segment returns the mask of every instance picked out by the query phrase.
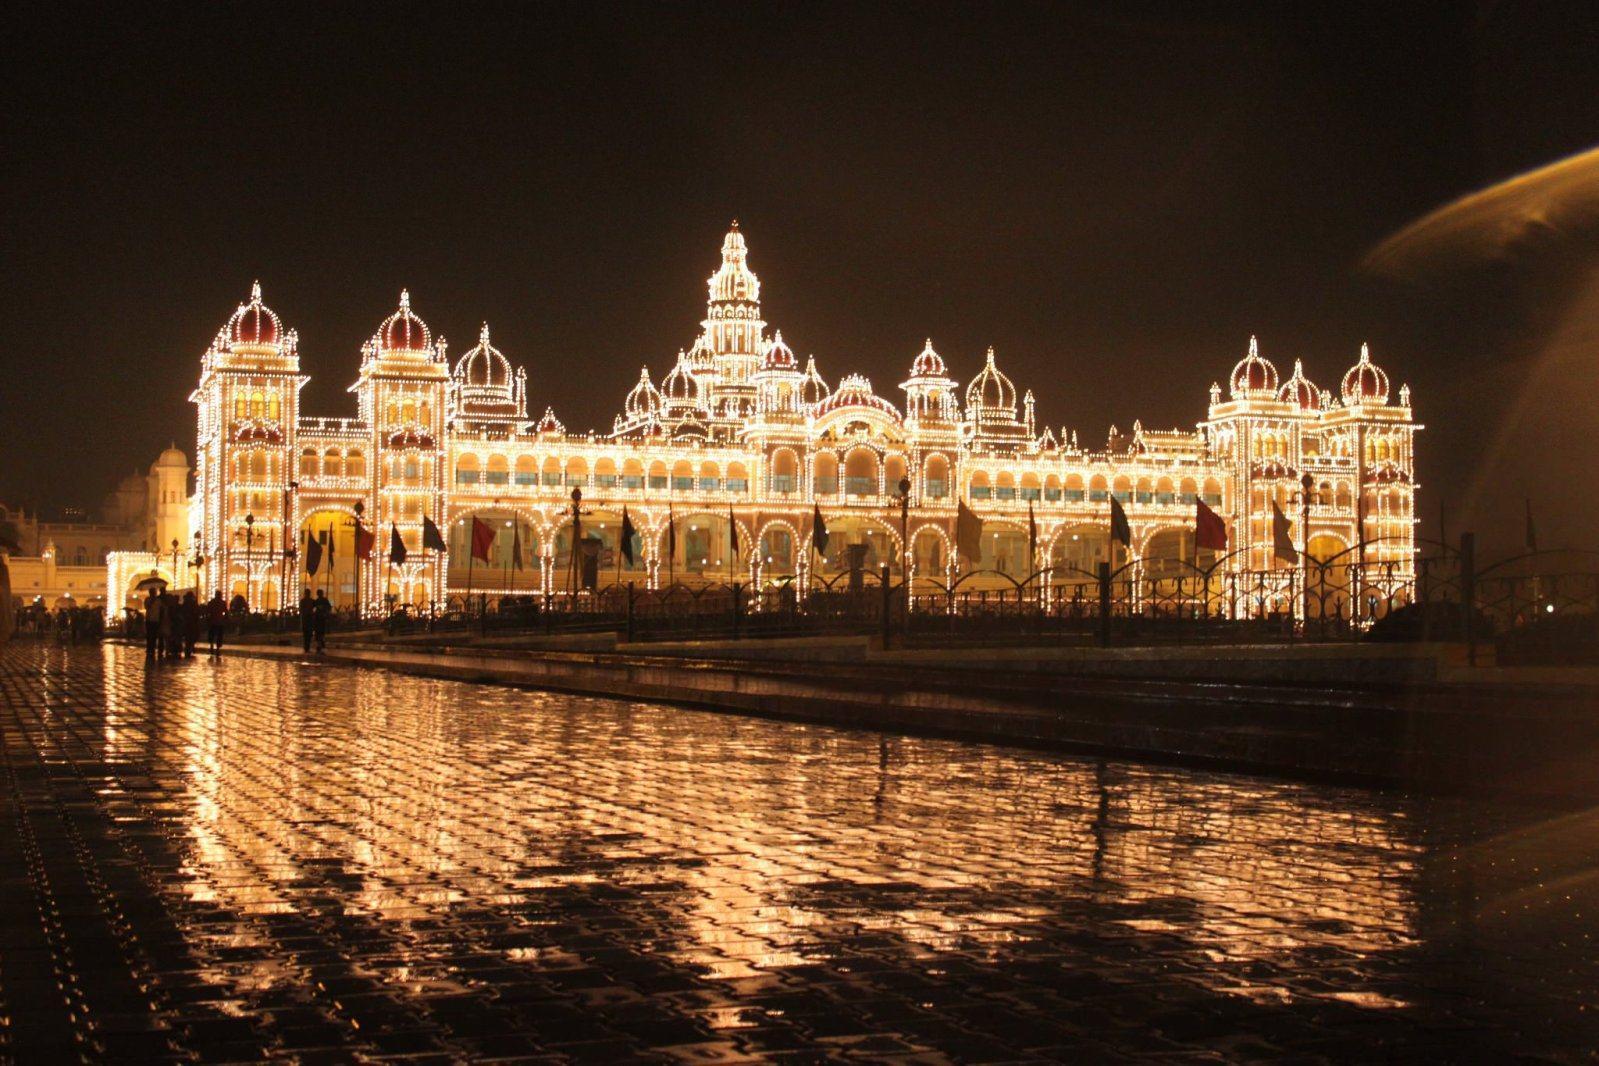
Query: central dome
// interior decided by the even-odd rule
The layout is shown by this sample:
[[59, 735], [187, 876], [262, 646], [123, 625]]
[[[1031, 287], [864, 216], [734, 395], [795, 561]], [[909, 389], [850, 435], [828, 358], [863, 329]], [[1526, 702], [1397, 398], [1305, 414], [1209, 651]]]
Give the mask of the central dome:
[[969, 410], [993, 413], [1002, 412], [1014, 416], [1016, 405], [1016, 390], [1009, 378], [997, 368], [994, 349], [990, 347], [987, 352], [985, 366], [969, 385], [966, 394], [966, 403]]
[[391, 352], [420, 353], [427, 352], [430, 347], [430, 333], [425, 323], [411, 312], [408, 290], [402, 290], [398, 310], [387, 319], [380, 328], [378, 338], [380, 349]]
[[231, 344], [249, 346], [276, 346], [283, 334], [280, 318], [263, 304], [260, 282], [255, 282], [252, 287], [251, 300], [246, 304], [241, 304], [232, 317], [227, 328]]

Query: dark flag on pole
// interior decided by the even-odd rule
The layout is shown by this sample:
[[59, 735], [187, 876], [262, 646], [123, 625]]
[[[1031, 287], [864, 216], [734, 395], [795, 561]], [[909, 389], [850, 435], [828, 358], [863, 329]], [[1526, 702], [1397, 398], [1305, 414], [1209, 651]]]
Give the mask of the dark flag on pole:
[[1299, 562], [1299, 554], [1292, 541], [1290, 521], [1273, 499], [1272, 504], [1273, 551], [1275, 560], [1293, 565]]
[[630, 567], [634, 564], [635, 558], [634, 540], [636, 536], [636, 530], [630, 518], [627, 507], [624, 505], [620, 535], [620, 549], [623, 557]]
[[1222, 552], [1227, 550], [1227, 533], [1224, 520], [1202, 500], [1196, 500], [1196, 513], [1195, 542], [1196, 548]]
[[1531, 506], [1530, 498], [1525, 499], [1526, 548], [1529, 552], [1538, 550], [1536, 529]]
[[375, 545], [376, 535], [365, 527], [361, 520], [357, 517], [355, 529], [355, 548], [357, 557], [363, 560], [370, 560]]
[[408, 556], [408, 552], [396, 524], [391, 522], [391, 542], [388, 561], [392, 564], [403, 564]]
[[675, 517], [669, 505], [669, 511], [667, 527], [667, 546], [669, 561], [675, 559], [676, 547]]
[[314, 536], [307, 530], [306, 539], [306, 571], [310, 576], [315, 576], [319, 569], [322, 556], [322, 545], [318, 538]]
[[1110, 504], [1110, 538], [1112, 542], [1119, 541], [1130, 550], [1131, 544], [1131, 534], [1130, 525], [1122, 503], [1112, 494], [1109, 498]]
[[1037, 555], [1038, 529], [1034, 513], [1033, 502], [1029, 499], [1028, 521], [1029, 573], [1036, 567], [1038, 562]]
[[981, 540], [983, 525], [982, 520], [966, 506], [964, 500], [958, 500], [956, 532], [956, 544], [958, 552], [966, 556], [971, 566], [975, 569], [981, 556]]
[[829, 535], [826, 523], [820, 510], [819, 504], [815, 504], [813, 510], [812, 541], [815, 551], [819, 554], [825, 556]]
[[473, 558], [486, 563], [489, 563], [489, 553], [494, 541], [494, 530], [475, 515], [472, 517], [471, 554]]
[[511, 558], [512, 566], [519, 572], [523, 567], [522, 547], [520, 537], [520, 525], [518, 521], [514, 526], [513, 541]]
[[447, 551], [446, 544], [439, 529], [430, 517], [424, 515], [422, 521], [423, 525], [422, 540], [422, 545], [424, 549], [443, 553]]
[[317, 535], [319, 540], [325, 540], [325, 544], [327, 565], [330, 572], [335, 569], [335, 531], [330, 528]]
[[731, 506], [729, 506], [730, 544], [730, 550], [735, 559], [739, 551], [738, 534], [738, 527]]

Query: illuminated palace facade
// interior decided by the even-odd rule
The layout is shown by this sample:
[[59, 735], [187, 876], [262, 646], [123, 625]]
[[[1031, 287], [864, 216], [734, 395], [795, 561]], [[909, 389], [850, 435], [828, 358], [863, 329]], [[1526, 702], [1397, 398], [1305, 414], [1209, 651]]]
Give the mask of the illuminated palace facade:
[[[1031, 391], [1019, 394], [992, 351], [964, 389], [930, 342], [912, 355], [895, 403], [853, 372], [832, 384], [763, 320], [760, 286], [737, 223], [725, 238], [698, 334], [658, 379], [642, 369], [609, 433], [571, 433], [548, 405], [530, 418], [527, 375], [492, 344], [488, 326], [454, 363], [405, 295], [361, 350], [353, 417], [318, 417], [302, 413], [300, 343], [254, 289], [205, 351], [193, 400], [199, 410], [192, 523], [197, 576], [175, 575], [270, 609], [321, 587], [340, 605], [442, 602], [471, 590], [489, 595], [564, 592], [569, 584], [573, 489], [582, 490], [583, 535], [601, 538], [599, 579], [653, 587], [735, 580], [766, 588], [794, 580], [802, 590], [847, 570], [851, 556], [872, 569], [886, 563], [930, 591], [975, 570], [963, 588], [1005, 587], [1043, 568], [1053, 582], [1085, 581], [1101, 559], [1134, 560], [1144, 576], [1176, 575], [1192, 560], [1195, 500], [1202, 499], [1226, 519], [1231, 549], [1220, 569], [1271, 570], [1273, 500], [1292, 521], [1294, 542], [1322, 560], [1344, 553], [1408, 577], [1414, 550], [1413, 422], [1408, 386], [1395, 390], [1364, 347], [1333, 393], [1311, 383], [1297, 361], [1286, 377], [1251, 342], [1193, 430], [1114, 430], [1098, 448], [1039, 423]], [[974, 563], [954, 550], [958, 499], [983, 519], [982, 557]], [[1133, 531], [1130, 555], [1108, 541], [1109, 497], [1122, 501]], [[489, 563], [469, 561], [471, 516], [496, 530]], [[358, 569], [353, 540], [358, 504], [377, 547]], [[634, 562], [616, 549], [623, 506], [641, 535]], [[446, 531], [448, 553], [427, 552], [421, 543], [424, 516]], [[811, 516], [819, 505], [831, 532], [824, 554], [811, 551]], [[306, 572], [308, 537], [333, 544], [315, 575]], [[387, 562], [392, 528], [409, 550], [403, 564]], [[1301, 481], [1313, 482], [1305, 531]], [[908, 521], [899, 506], [901, 481], [909, 483]]]

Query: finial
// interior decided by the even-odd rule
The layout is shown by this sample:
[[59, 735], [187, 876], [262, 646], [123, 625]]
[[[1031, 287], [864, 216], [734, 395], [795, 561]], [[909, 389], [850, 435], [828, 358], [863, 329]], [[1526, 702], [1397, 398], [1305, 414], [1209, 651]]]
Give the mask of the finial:
[[1248, 357], [1252, 359], [1258, 358], [1258, 341], [1256, 336], [1252, 334], [1250, 338], [1248, 352]]
[[1294, 366], [1294, 371], [1293, 375], [1295, 378], [1299, 378], [1303, 377], [1302, 366], [1302, 359], [1296, 358]]
[[995, 364], [995, 350], [993, 346], [987, 347], [986, 362], [989, 367], [993, 367]]
[[739, 223], [736, 218], [731, 221], [731, 227], [730, 227], [732, 231], [739, 231]]
[[259, 304], [262, 300], [262, 291], [260, 282], [257, 280], [252, 283], [251, 298], [252, 303]]
[[488, 323], [483, 321], [480, 331], [480, 344], [485, 348], [489, 346], [490, 338], [490, 333]]
[[924, 343], [924, 353], [928, 353], [933, 351], [933, 347], [929, 336]]
[[399, 306], [402, 311], [408, 311], [410, 304], [408, 289], [402, 288], [402, 292], [400, 298]]
[[1369, 344], [1363, 341], [1361, 348], [1360, 362], [1364, 364], [1370, 363], [1369, 348]]

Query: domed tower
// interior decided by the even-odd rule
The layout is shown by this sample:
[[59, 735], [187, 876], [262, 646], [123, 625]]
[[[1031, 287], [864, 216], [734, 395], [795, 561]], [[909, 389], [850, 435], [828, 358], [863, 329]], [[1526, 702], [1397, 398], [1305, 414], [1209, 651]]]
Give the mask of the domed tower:
[[1323, 414], [1328, 424], [1339, 427], [1356, 462], [1358, 486], [1358, 519], [1362, 531], [1363, 561], [1408, 567], [1413, 557], [1415, 509], [1414, 434], [1423, 427], [1414, 422], [1408, 385], [1400, 388], [1397, 403], [1391, 403], [1391, 383], [1387, 372], [1372, 360], [1369, 345], [1362, 344], [1358, 361], [1345, 372], [1339, 385], [1340, 403]]
[[813, 412], [831, 396], [832, 390], [819, 373], [814, 356], [810, 356], [807, 360], [806, 368], [799, 384], [799, 396], [802, 407], [808, 413]]
[[175, 539], [185, 554], [191, 550], [188, 477], [190, 469], [186, 455], [174, 445], [162, 452], [148, 470], [147, 542], [158, 552], [168, 550]]
[[715, 419], [727, 423], [730, 430], [754, 413], [756, 401], [754, 380], [765, 349], [764, 328], [759, 300], [759, 280], [746, 263], [747, 251], [745, 240], [735, 219], [723, 242], [721, 267], [709, 278], [707, 316], [703, 323], [704, 338], [713, 358], [714, 370], [705, 399]]
[[[359, 379], [350, 389], [358, 395], [360, 415], [375, 462], [371, 464], [365, 499], [367, 528], [381, 536], [396, 527], [410, 554], [399, 579], [406, 585], [442, 590], [443, 556], [422, 550], [422, 518], [444, 525], [442, 480], [445, 467], [445, 423], [453, 383], [446, 357], [446, 342], [434, 339], [426, 323], [413, 311], [408, 291], [401, 291], [398, 308], [383, 321], [364, 347]], [[477, 396], [504, 401], [509, 364], [491, 349], [473, 361], [487, 390]], [[360, 587], [367, 609], [381, 604], [385, 567], [378, 551], [363, 567]], [[513, 383], [510, 391], [514, 405], [517, 389]]]
[[1015, 387], [1009, 378], [997, 368], [994, 348], [989, 347], [984, 367], [968, 386], [966, 393], [966, 432], [975, 443], [990, 446], [1023, 444], [1028, 436], [1026, 428], [1017, 417], [1017, 396]]
[[704, 403], [702, 387], [691, 371], [688, 354], [680, 350], [676, 363], [663, 379], [660, 389], [661, 401], [661, 416], [671, 430], [676, 423], [688, 420], [704, 422], [709, 416]]
[[906, 420], [913, 428], [950, 426], [960, 422], [959, 408], [955, 392], [957, 383], [948, 376], [945, 362], [933, 347], [929, 338], [913, 361], [910, 377], [899, 386], [906, 393]]
[[[251, 597], [253, 607], [284, 600], [273, 578], [278, 569], [269, 567], [268, 545], [281, 552], [285, 533], [292, 528], [292, 516], [284, 516], [299, 418], [299, 395], [308, 378], [300, 374], [296, 336], [266, 304], [258, 281], [203, 353], [200, 382], [190, 398], [197, 406], [197, 423], [193, 528], [201, 539], [199, 547], [210, 561], [205, 570], [208, 583], [230, 596], [237, 591]], [[160, 459], [147, 478], [159, 482], [145, 515], [148, 532], [160, 526], [160, 546], [168, 550], [175, 536], [187, 552], [191, 540], [186, 483], [189, 462], [173, 448]], [[165, 504], [166, 514], [161, 514], [163, 491], [181, 498]], [[248, 534], [246, 516], [256, 519]]]
[[620, 437], [627, 436], [651, 436], [660, 429], [663, 404], [663, 395], [653, 384], [647, 366], [641, 368], [639, 379], [627, 396], [624, 405], [624, 414], [617, 419], [613, 435]]
[[508, 359], [490, 343], [489, 327], [485, 322], [481, 328], [478, 344], [463, 355], [454, 368], [448, 392], [449, 421], [453, 431], [471, 434], [485, 433], [505, 435], [524, 431], [529, 425], [526, 413], [525, 370], [518, 367], [514, 372]]
[[785, 343], [780, 329], [764, 354], [760, 370], [755, 375], [757, 394], [756, 419], [764, 423], [796, 423], [803, 420], [805, 409], [800, 396], [800, 386], [804, 379], [792, 349]]
[[1322, 392], [1304, 374], [1302, 360], [1296, 359], [1292, 376], [1277, 390], [1276, 402], [1288, 404], [1302, 414], [1314, 414], [1320, 411]]

